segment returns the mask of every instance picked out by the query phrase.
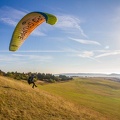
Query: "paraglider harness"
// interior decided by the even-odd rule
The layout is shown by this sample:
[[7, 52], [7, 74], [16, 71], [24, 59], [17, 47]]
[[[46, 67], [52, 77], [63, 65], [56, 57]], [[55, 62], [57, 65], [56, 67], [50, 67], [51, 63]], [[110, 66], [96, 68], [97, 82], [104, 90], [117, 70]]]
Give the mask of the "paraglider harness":
[[30, 84], [34, 82], [33, 78], [34, 80], [34, 77], [30, 76], [28, 79], [28, 84]]

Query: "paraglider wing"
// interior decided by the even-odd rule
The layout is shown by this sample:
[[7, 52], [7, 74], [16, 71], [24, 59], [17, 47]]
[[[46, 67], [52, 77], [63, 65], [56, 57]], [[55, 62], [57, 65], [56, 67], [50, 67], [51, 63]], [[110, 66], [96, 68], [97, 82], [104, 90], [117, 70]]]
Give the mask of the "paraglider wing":
[[54, 15], [42, 12], [32, 12], [26, 15], [20, 20], [15, 29], [13, 33], [11, 41], [9, 46], [9, 50], [11, 51], [15, 51], [19, 49], [19, 48], [30, 34], [35, 28], [41, 24], [46, 21], [46, 23], [51, 24], [49, 25], [53, 25], [57, 22], [57, 18]]

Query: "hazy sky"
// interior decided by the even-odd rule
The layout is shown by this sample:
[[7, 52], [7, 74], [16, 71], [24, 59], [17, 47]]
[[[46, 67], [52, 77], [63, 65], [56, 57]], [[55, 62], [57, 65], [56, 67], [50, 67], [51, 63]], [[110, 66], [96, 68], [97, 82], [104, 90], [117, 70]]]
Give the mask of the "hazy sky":
[[[87, 72], [94, 73], [120, 73], [120, 0], [0, 0], [0, 42], [1, 40], [0, 49], [0, 69], [6, 72], [9, 71], [27, 72], [31, 72], [52, 73], [52, 74], [57, 73], [69, 73], [71, 72], [76, 73], [80, 72], [89, 73]], [[32, 32], [18, 51], [14, 52], [9, 51], [9, 44], [14, 30], [16, 25], [22, 17], [29, 13], [34, 11], [45, 12], [53, 14], [58, 17], [58, 22], [53, 26], [45, 23], [45, 22]]]

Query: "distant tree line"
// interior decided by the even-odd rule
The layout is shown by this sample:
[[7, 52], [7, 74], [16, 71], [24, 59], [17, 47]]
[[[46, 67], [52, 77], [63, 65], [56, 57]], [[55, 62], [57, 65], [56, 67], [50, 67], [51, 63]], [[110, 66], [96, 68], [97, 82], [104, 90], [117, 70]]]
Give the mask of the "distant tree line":
[[33, 72], [23, 73], [25, 72], [21, 73], [16, 71], [17, 72], [8, 72], [6, 73], [1, 70], [0, 71], [0, 75], [3, 76], [4, 76], [16, 79], [17, 80], [28, 80], [28, 77], [32, 74], [34, 74], [35, 78], [34, 78], [36, 81], [39, 80], [47, 82], [52, 82], [50, 83], [54, 82], [58, 82], [63, 81], [72, 80], [72, 78], [67, 76], [63, 75], [56, 76], [48, 73], [44, 74], [46, 73], [31, 73]]

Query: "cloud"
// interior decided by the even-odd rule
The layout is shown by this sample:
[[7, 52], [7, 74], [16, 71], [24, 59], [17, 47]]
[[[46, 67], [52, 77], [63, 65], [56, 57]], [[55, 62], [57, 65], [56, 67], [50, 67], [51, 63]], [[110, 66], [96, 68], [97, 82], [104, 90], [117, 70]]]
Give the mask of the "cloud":
[[13, 63], [17, 64], [16, 63], [16, 62], [19, 63], [27, 62], [28, 63], [32, 61], [33, 63], [33, 61], [36, 62], [49, 62], [54, 58], [52, 56], [44, 55], [32, 55], [26, 54], [28, 55], [24, 54], [15, 54], [9, 55], [5, 54], [7, 55], [0, 55], [0, 62], [2, 62], [7, 63], [5, 62], [10, 63], [8, 62]]
[[42, 32], [41, 33], [41, 29], [39, 27], [35, 29], [31, 34], [31, 35], [36, 36], [46, 36], [46, 34]]
[[105, 45], [105, 49], [109, 49], [110, 47], [108, 44], [106, 47]]
[[94, 52], [92, 51], [84, 51], [80, 53], [76, 55], [76, 56], [84, 58], [88, 58], [92, 60], [100, 63], [100, 61], [95, 58], [94, 57]]
[[[24, 50], [26, 51], [19, 50], [15, 52], [18, 53], [56, 53], [69, 52], [67, 53], [71, 52], [69, 53], [74, 52], [79, 52], [77, 50], [69, 48], [63, 48], [60, 50]], [[5, 50], [1, 50], [0, 53], [9, 53], [11, 51]]]
[[105, 53], [95, 56], [95, 58], [105, 57], [108, 56], [119, 55], [120, 54], [120, 50], [115, 50], [111, 51], [106, 51]]
[[80, 25], [81, 22], [80, 19], [76, 18], [78, 17], [67, 15], [59, 15], [57, 16], [58, 18], [58, 22], [55, 26], [61, 29], [66, 30], [70, 30], [68, 31], [75, 29], [79, 30], [80, 31], [81, 35], [87, 38], [87, 36], [84, 32]]
[[84, 58], [88, 57], [87, 58], [94, 56], [93, 55], [95, 54], [91, 51], [84, 51], [80, 54], [77, 55]]
[[[68, 52], [72, 53], [70, 52], [78, 52], [76, 50], [69, 48], [70, 49], [66, 48], [68, 49], [65, 48], [64, 50], [64, 48], [60, 50], [28, 50], [24, 51], [20, 50], [15, 52], [20, 53], [57, 53]], [[0, 53], [9, 53], [11, 51], [5, 50], [1, 50]]]
[[14, 57], [14, 59], [12, 56], [8, 55], [0, 55], [0, 62], [12, 62], [19, 61], [19, 58]]
[[0, 20], [5, 23], [13, 26], [16, 26], [17, 22], [14, 21], [10, 18], [1, 18]]
[[43, 55], [45, 56], [37, 55], [31, 55], [17, 54], [12, 54], [12, 56], [17, 57], [20, 59], [21, 59], [21, 56], [23, 60], [28, 60], [32, 61], [30, 60], [35, 61], [39, 61], [48, 62], [53, 59], [52, 56], [47, 56]]
[[[0, 9], [0, 22], [1, 22], [8, 25], [15, 27], [20, 20], [29, 12], [25, 10], [23, 11], [24, 10], [21, 11], [13, 8], [11, 7], [5, 6], [1, 8]], [[41, 29], [39, 27], [33, 31], [31, 35], [38, 36], [45, 36], [46, 34], [42, 32], [42, 26]]]
[[72, 38], [69, 37], [69, 39], [73, 40], [74, 41], [78, 42], [82, 44], [86, 44], [97, 45], [102, 45], [100, 43], [95, 41], [89, 40], [80, 39]]
[[[54, 26], [65, 31], [72, 33], [73, 31], [76, 32], [74, 31], [80, 32], [78, 33], [82, 35], [82, 36], [87, 38], [87, 36], [84, 31], [81, 27], [80, 23], [81, 25], [81, 23], [80, 19], [74, 16], [68, 15], [59, 15], [57, 16], [58, 20], [57, 24]], [[8, 6], [3, 6], [5, 7], [1, 7], [0, 10], [0, 22], [1, 22], [8, 25], [15, 27], [17, 24], [21, 19], [22, 18], [28, 13], [30, 12], [26, 10], [21, 9], [23, 10], [18, 10]], [[46, 34], [45, 35], [46, 30], [50, 30], [48, 28], [52, 29], [50, 27], [44, 24], [43, 26], [37, 27], [38, 28], [34, 30], [31, 35], [38, 36], [45, 36]]]
[[1, 8], [0, 11], [0, 21], [9, 25], [16, 26], [16, 25], [21, 18], [26, 14], [26, 12], [15, 9], [7, 6], [5, 6]]

